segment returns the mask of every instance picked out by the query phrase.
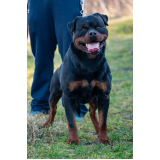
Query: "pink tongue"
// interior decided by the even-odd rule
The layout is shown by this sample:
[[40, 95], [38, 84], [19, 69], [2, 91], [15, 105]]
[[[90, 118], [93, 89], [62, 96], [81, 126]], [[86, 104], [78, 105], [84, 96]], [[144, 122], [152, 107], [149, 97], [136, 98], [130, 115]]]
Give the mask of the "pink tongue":
[[88, 51], [90, 52], [94, 52], [98, 50], [99, 50], [99, 42], [95, 42], [97, 43], [92, 43], [88, 44]]

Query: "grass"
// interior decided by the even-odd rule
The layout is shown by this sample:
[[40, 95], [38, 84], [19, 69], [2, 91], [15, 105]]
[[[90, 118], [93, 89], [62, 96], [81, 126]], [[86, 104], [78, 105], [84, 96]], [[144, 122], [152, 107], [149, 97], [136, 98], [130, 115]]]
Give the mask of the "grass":
[[[106, 57], [111, 69], [113, 77], [113, 84], [111, 93], [110, 97], [111, 97], [107, 123], [108, 125], [108, 134], [111, 141], [111, 145], [107, 145], [99, 144], [97, 134], [96, 134], [92, 123], [88, 112], [82, 122], [77, 122], [78, 133], [79, 137], [80, 143], [79, 145], [69, 144], [67, 143], [68, 135], [68, 128], [64, 110], [62, 106], [61, 99], [58, 103], [58, 111], [56, 115], [55, 121], [52, 127], [43, 129], [39, 129], [39, 126], [44, 123], [47, 117], [46, 115], [40, 115], [32, 116], [28, 115], [27, 124], [27, 149], [28, 147], [27, 158], [30, 159], [61, 159], [65, 158], [72, 159], [83, 159], [81, 158], [90, 159], [99, 159], [103, 158], [108, 159], [133, 159], [133, 55], [132, 57], [131, 52], [133, 45], [133, 23], [131, 19], [126, 21], [112, 24], [108, 26], [109, 32], [109, 37], [107, 41]], [[27, 56], [28, 60], [27, 83], [27, 93], [28, 105], [27, 112], [31, 111], [30, 110], [30, 106], [31, 98], [30, 94], [32, 81], [34, 70], [34, 60], [31, 51], [29, 43], [28, 45]], [[56, 70], [61, 64], [61, 59], [59, 55], [58, 50], [56, 50], [55, 54], [54, 65]]]

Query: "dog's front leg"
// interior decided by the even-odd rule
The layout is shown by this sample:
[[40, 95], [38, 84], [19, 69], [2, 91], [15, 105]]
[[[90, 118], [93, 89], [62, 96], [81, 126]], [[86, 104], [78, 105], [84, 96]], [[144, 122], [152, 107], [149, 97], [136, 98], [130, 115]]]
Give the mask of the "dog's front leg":
[[73, 108], [74, 108], [74, 104], [73, 101], [64, 94], [62, 96], [64, 106], [67, 119], [68, 123], [69, 134], [68, 143], [73, 143], [77, 144], [79, 143], [79, 139], [77, 131], [75, 116], [75, 112]]
[[104, 144], [106, 143], [110, 143], [109, 138], [107, 132], [107, 123], [106, 125], [108, 111], [109, 105], [109, 98], [106, 98], [102, 97], [104, 98], [99, 98], [98, 101], [98, 106], [99, 122], [99, 130], [98, 134], [99, 138], [99, 142]]
[[96, 110], [98, 107], [98, 106], [94, 101], [94, 100], [93, 98], [89, 104], [90, 106], [90, 116], [96, 131], [98, 134], [99, 128], [99, 124], [96, 114]]

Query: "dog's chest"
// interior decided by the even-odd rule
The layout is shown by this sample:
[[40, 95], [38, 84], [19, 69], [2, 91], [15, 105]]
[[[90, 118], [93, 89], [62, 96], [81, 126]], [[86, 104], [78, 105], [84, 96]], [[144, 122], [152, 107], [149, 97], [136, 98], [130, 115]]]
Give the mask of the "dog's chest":
[[89, 81], [85, 80], [80, 80], [82, 81], [77, 81], [71, 82], [69, 83], [70, 97], [77, 99], [79, 102], [84, 103], [89, 103], [93, 97], [94, 96], [101, 95], [99, 94], [104, 94], [106, 92], [108, 84], [107, 82], [102, 82], [98, 80], [92, 80], [89, 84]]

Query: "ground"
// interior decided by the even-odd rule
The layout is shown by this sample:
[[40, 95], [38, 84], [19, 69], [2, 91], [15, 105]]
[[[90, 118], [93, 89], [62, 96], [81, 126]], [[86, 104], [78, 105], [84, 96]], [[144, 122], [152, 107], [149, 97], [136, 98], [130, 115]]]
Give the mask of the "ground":
[[[82, 122], [77, 122], [78, 133], [79, 137], [80, 143], [79, 145], [69, 144], [67, 143], [68, 135], [68, 130], [67, 121], [65, 115], [64, 109], [60, 100], [58, 104], [58, 109], [53, 126], [47, 129], [45, 128], [39, 129], [40, 125], [44, 123], [47, 118], [47, 115], [27, 116], [27, 158], [30, 159], [71, 159], [75, 158], [82, 159], [104, 159], [133, 159], [133, 56], [131, 53], [133, 46], [133, 20], [127, 20], [113, 23], [108, 26], [109, 36], [107, 41], [106, 56], [108, 62], [110, 66], [113, 78], [112, 90], [110, 96], [110, 106], [108, 114], [107, 126], [108, 134], [112, 145], [107, 145], [99, 144], [97, 135], [88, 112]], [[31, 95], [30, 97], [31, 86], [33, 78], [34, 68], [34, 60], [31, 51], [30, 46], [28, 43], [27, 52], [28, 65], [27, 76], [27, 98], [28, 102], [27, 106], [27, 110], [28, 114], [30, 110]], [[55, 56], [54, 62], [55, 70], [59, 67], [61, 63], [61, 59], [57, 50]]]

